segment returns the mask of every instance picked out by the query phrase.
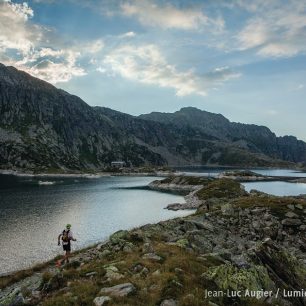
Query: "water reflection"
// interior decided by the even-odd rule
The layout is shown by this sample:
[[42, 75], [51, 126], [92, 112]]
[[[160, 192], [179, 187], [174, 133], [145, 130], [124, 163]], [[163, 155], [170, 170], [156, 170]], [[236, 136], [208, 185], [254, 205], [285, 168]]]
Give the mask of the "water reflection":
[[137, 186], [144, 186], [154, 179], [149, 177], [108, 177], [92, 180], [81, 179], [77, 182], [71, 179], [63, 181], [53, 185], [38, 185], [37, 180], [11, 179], [7, 181], [7, 177], [0, 176], [0, 266], [0, 273], [7, 272], [26, 267], [38, 261], [43, 261], [52, 257], [62, 251], [57, 245], [57, 237], [66, 223], [72, 223], [72, 229], [78, 239], [75, 247], [80, 248], [95, 242], [105, 239], [113, 232], [120, 229], [126, 229], [148, 223], [152, 223], [178, 216], [186, 215], [191, 212], [175, 212], [162, 209], [169, 203], [178, 202], [182, 203], [184, 199], [180, 196], [141, 189], [122, 189], [122, 187]]

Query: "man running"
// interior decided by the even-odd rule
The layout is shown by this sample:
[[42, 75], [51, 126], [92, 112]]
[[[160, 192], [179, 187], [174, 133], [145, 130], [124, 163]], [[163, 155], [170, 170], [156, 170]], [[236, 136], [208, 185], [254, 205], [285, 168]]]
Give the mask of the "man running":
[[67, 224], [66, 227], [63, 231], [58, 237], [58, 245], [60, 245], [60, 238], [62, 241], [63, 251], [64, 249], [65, 253], [63, 260], [58, 261], [58, 263], [56, 264], [60, 265], [66, 261], [66, 263], [69, 263], [69, 259], [71, 252], [71, 239], [72, 241], [76, 241], [76, 240], [73, 236], [73, 234], [71, 230], [71, 224]]

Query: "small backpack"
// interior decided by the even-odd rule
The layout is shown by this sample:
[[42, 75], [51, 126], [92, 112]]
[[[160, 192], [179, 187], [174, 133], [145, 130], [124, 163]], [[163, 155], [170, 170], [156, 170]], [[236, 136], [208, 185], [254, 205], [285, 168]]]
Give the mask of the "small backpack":
[[69, 238], [69, 234], [70, 230], [63, 230], [62, 237], [62, 241], [67, 243], [67, 241], [68, 243], [70, 239]]

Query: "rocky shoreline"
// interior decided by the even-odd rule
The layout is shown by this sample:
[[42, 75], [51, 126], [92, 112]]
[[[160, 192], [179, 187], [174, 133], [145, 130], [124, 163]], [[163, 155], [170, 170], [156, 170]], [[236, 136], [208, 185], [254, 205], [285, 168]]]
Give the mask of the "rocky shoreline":
[[[183, 191], [193, 198], [198, 198], [196, 213], [189, 216], [147, 225], [128, 231], [120, 231], [113, 234], [107, 242], [76, 253], [71, 263], [57, 270], [52, 261], [43, 267], [28, 271], [28, 275], [19, 278], [11, 276], [0, 278], [0, 306], [17, 305], [152, 305], [170, 306], [189, 305], [306, 305], [306, 297], [302, 294], [306, 287], [306, 200], [305, 196], [289, 197], [277, 197], [254, 191], [247, 193], [237, 181], [227, 179], [190, 178], [185, 177], [167, 178], [162, 182], [151, 184], [151, 188], [172, 188], [175, 184], [175, 190]], [[259, 294], [255, 297], [246, 295], [237, 296], [212, 294], [207, 292], [271, 292], [269, 295]], [[301, 296], [288, 296], [288, 292], [299, 292]]]
[[24, 172], [12, 170], [0, 170], [0, 174], [5, 175], [11, 175], [19, 177], [27, 177], [50, 178], [96, 178], [114, 176], [149, 176], [166, 177], [172, 174], [174, 172], [164, 171], [141, 172], [107, 172], [85, 173], [87, 172], [81, 173], [42, 173]]
[[167, 205], [166, 209], [173, 210], [197, 209], [203, 202], [197, 196], [197, 192], [203, 187], [202, 183], [213, 179], [207, 178], [203, 179], [203, 178], [183, 176], [172, 176], [162, 180], [156, 180], [150, 183], [149, 186], [150, 189], [159, 191], [174, 192], [184, 195], [185, 203], [172, 203]]

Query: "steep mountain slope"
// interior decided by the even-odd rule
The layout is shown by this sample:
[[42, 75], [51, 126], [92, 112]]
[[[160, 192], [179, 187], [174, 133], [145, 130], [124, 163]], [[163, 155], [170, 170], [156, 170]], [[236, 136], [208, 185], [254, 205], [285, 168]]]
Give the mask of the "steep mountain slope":
[[101, 170], [109, 166], [111, 161], [119, 159], [135, 166], [144, 165], [193, 165], [198, 164], [248, 166], [288, 166], [292, 162], [306, 162], [306, 144], [293, 137], [278, 138], [266, 127], [233, 123], [221, 115], [206, 112], [193, 108], [185, 108], [173, 114], [154, 113], [137, 117], [102, 107], [91, 107], [79, 98], [31, 76], [12, 67], [7, 67], [0, 64], [0, 168], [38, 171], [77, 170]]
[[0, 164], [2, 168], [19, 168], [40, 170], [53, 169], [97, 169], [108, 165], [114, 159], [125, 159], [137, 164], [149, 163], [164, 164], [163, 158], [155, 153], [148, 151], [146, 147], [136, 144], [127, 137], [108, 119], [98, 115], [95, 110], [79, 98], [69, 94], [14, 68], [1, 65], [0, 70]]

